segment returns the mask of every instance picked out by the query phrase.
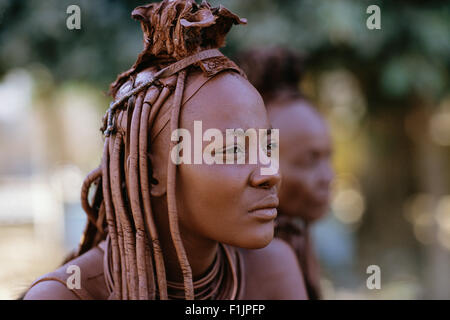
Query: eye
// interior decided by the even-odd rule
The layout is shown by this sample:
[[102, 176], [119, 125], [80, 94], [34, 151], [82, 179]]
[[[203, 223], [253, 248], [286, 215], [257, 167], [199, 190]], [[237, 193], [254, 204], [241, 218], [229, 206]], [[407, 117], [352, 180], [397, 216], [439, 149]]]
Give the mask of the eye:
[[264, 151], [265, 151], [268, 156], [270, 157], [272, 155], [272, 151], [276, 149], [278, 146], [278, 144], [277, 143], [272, 141], [271, 143], [267, 144], [267, 145]]
[[242, 158], [242, 157], [244, 154], [244, 152], [241, 146], [239, 145], [230, 145], [232, 146], [225, 147], [218, 152], [223, 158], [223, 161], [226, 162], [228, 158], [229, 159], [234, 159], [235, 161], [238, 159]]
[[317, 157], [312, 153], [310, 151], [310, 153], [303, 155], [296, 160], [298, 161], [295, 161], [297, 167], [302, 168], [310, 169], [317, 165], [318, 161], [319, 162]]
[[231, 146], [225, 149], [224, 153], [229, 154], [238, 154], [242, 152], [242, 149], [237, 145], [233, 145], [235, 146]]

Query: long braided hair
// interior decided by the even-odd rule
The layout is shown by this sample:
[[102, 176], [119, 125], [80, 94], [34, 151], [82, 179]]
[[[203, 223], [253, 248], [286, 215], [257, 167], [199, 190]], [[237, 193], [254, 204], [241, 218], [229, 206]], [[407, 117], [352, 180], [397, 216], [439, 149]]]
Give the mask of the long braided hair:
[[[152, 165], [149, 159], [149, 150], [153, 140], [149, 137], [162, 106], [170, 102], [171, 106], [169, 123], [171, 132], [178, 128], [180, 111], [188, 72], [198, 69], [209, 77], [225, 69], [239, 69], [216, 49], [224, 45], [225, 37], [232, 25], [247, 23], [223, 7], [213, 8], [205, 1], [200, 5], [193, 0], [166, 0], [136, 8], [131, 16], [140, 21], [144, 36], [144, 49], [131, 69], [121, 74], [109, 89], [114, 100], [104, 118], [103, 130], [105, 137], [102, 161], [100, 167], [91, 172], [84, 181], [81, 194], [82, 206], [88, 216], [88, 220], [77, 255], [81, 255], [106, 239], [112, 253], [103, 263], [111, 271], [105, 282], [114, 299], [168, 299], [166, 272], [157, 227], [152, 211], [150, 192], [152, 181]], [[194, 299], [192, 272], [179, 232], [175, 190], [176, 166], [168, 157], [167, 192], [168, 216], [171, 236], [183, 275], [185, 299]], [[172, 141], [169, 151], [174, 146]]]

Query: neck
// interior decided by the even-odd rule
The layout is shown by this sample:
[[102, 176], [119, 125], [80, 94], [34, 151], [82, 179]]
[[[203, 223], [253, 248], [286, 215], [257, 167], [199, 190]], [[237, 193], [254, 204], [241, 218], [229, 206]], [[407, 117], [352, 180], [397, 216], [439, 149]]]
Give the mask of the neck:
[[[218, 242], [197, 236], [194, 232], [187, 230], [180, 224], [180, 232], [183, 244], [192, 272], [192, 276], [194, 281], [199, 279], [207, 273], [213, 264], [218, 251]], [[160, 231], [159, 235], [161, 247], [164, 254], [164, 261], [166, 272], [166, 276], [169, 281], [182, 283], [184, 280], [177, 253], [171, 237], [169, 222], [167, 216], [167, 211], [164, 211], [164, 201], [161, 201], [163, 205], [162, 210], [154, 210], [154, 212], [165, 212], [165, 214], [155, 214], [155, 219]], [[154, 201], [152, 205], [160, 207]]]
[[[213, 264], [218, 251], [218, 243], [204, 239], [195, 239], [192, 236], [188, 237], [183, 235], [187, 234], [180, 230], [182, 237], [183, 243], [186, 253], [192, 272], [193, 282], [203, 277], [209, 270]], [[167, 280], [175, 282], [183, 283], [183, 276], [178, 257], [172, 240], [169, 234], [161, 244], [164, 254], [164, 258]]]

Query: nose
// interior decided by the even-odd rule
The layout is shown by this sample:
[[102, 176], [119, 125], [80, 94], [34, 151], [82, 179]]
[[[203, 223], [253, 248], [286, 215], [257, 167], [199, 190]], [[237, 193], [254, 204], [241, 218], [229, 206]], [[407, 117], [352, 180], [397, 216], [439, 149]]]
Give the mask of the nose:
[[262, 175], [260, 170], [258, 167], [257, 169], [253, 171], [250, 177], [250, 184], [252, 187], [259, 188], [270, 189], [275, 186], [278, 186], [281, 182], [281, 177], [280, 170], [277, 170], [276, 174], [268, 175]]
[[321, 169], [320, 182], [321, 184], [325, 186], [329, 186], [333, 180], [334, 178], [334, 171], [330, 162], [328, 160], [326, 163], [325, 161]]

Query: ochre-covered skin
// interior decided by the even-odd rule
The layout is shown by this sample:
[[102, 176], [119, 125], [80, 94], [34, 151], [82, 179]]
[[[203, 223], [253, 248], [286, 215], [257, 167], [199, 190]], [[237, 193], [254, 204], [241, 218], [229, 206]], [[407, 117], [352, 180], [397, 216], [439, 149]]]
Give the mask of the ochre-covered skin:
[[270, 121], [273, 127], [280, 130], [280, 169], [283, 179], [279, 193], [280, 200], [276, 231], [276, 236], [289, 243], [296, 253], [304, 276], [309, 299], [319, 299], [321, 296], [319, 280], [319, 266], [313, 250], [309, 233], [310, 225], [324, 216], [328, 211], [330, 192], [330, 185], [334, 175], [331, 164], [331, 139], [327, 125], [320, 115], [310, 103], [303, 98], [299, 90], [299, 84], [302, 72], [302, 58], [295, 52], [280, 48], [247, 51], [240, 56], [239, 62], [246, 72], [250, 81], [261, 92], [267, 107]]
[[[283, 242], [273, 239], [274, 221], [251, 215], [251, 211], [262, 202], [275, 202], [281, 175], [260, 176], [260, 165], [174, 165], [168, 157], [174, 142], [169, 141], [173, 129], [184, 128], [193, 131], [193, 121], [202, 121], [204, 130], [211, 128], [269, 129], [270, 125], [262, 98], [234, 63], [223, 56], [199, 61], [169, 77], [156, 81], [129, 99], [112, 114], [114, 129], [106, 135], [102, 165], [87, 178], [83, 187], [82, 203], [90, 218], [78, 256], [56, 271], [40, 278], [26, 294], [26, 299], [305, 299], [306, 294], [302, 276], [294, 252]], [[244, 22], [224, 8], [215, 9], [204, 3], [200, 6], [189, 0], [166, 1], [137, 8], [132, 15], [141, 21], [144, 31], [145, 49], [131, 69], [121, 75], [110, 89], [115, 101], [147, 81], [163, 68], [205, 50], [217, 48], [223, 45], [226, 34], [232, 25]], [[67, 266], [74, 264], [81, 268], [81, 290], [71, 290], [65, 286]], [[99, 185], [95, 197], [89, 201], [86, 196], [91, 183]]]
[[[330, 159], [331, 151], [331, 143], [328, 128], [319, 114], [305, 100], [296, 100], [288, 102], [274, 102], [269, 107], [269, 114], [274, 128], [280, 128], [280, 168], [283, 178], [279, 194], [280, 198], [279, 215], [277, 221], [276, 236], [287, 241], [297, 253], [302, 270], [304, 275], [308, 293], [310, 299], [317, 299], [321, 297], [319, 278], [319, 266], [312, 245], [309, 233], [311, 224], [324, 216], [328, 211], [330, 192], [330, 184], [333, 178], [333, 172]], [[296, 223], [299, 217], [301, 223]]]
[[323, 217], [329, 207], [330, 185], [333, 178], [333, 171], [331, 165], [331, 140], [327, 126], [319, 114], [304, 100], [294, 100], [287, 102], [271, 101], [268, 107], [270, 120], [273, 126], [280, 129], [280, 166], [283, 176], [283, 182], [280, 192], [280, 210], [286, 215], [299, 217], [307, 223], [311, 223]]

